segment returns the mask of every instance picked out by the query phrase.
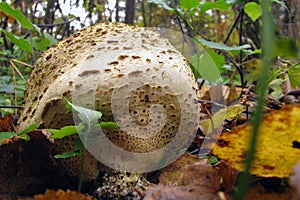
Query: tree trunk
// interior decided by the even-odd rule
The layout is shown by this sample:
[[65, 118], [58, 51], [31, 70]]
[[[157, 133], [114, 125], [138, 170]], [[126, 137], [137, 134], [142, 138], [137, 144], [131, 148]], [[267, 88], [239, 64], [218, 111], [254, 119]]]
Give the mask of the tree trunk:
[[125, 17], [125, 23], [130, 24], [134, 24], [135, 10], [135, 0], [126, 0], [126, 4]]

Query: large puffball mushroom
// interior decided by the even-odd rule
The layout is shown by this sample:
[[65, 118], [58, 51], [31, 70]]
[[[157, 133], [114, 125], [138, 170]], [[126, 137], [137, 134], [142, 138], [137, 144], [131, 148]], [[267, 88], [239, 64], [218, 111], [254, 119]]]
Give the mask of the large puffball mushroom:
[[[145, 153], [158, 150], [171, 142], [179, 131], [193, 132], [198, 121], [199, 106], [192, 105], [197, 95], [197, 84], [187, 61], [166, 39], [162, 38], [158, 32], [144, 28], [136, 27], [118, 23], [101, 23], [77, 32], [48, 50], [37, 60], [32, 73], [27, 83], [27, 89], [25, 95], [25, 102], [19, 120], [19, 129], [22, 129], [33, 123], [38, 124], [40, 128], [58, 128], [74, 124], [74, 115], [65, 109], [64, 96], [77, 105], [92, 109], [102, 111], [101, 121], [116, 121], [120, 128], [103, 130], [105, 135], [113, 144], [126, 151], [137, 153]], [[80, 164], [80, 158], [60, 159], [62, 166], [68, 174], [75, 176], [79, 174]], [[70, 151], [73, 147], [72, 143], [74, 136], [55, 142], [57, 152]], [[89, 179], [96, 176], [97, 161], [88, 154], [90, 158], [85, 169], [85, 177]]]

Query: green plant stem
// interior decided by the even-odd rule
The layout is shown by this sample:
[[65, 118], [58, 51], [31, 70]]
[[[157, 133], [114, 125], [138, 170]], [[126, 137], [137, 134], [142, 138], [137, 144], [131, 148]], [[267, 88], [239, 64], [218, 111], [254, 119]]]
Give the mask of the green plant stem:
[[87, 151], [85, 147], [82, 149], [81, 156], [81, 160], [82, 158], [81, 163], [80, 174], [78, 186], [78, 192], [80, 193], [82, 188], [83, 180], [84, 167], [85, 163], [86, 151]]
[[258, 137], [260, 124], [263, 118], [263, 108], [265, 96], [267, 92], [268, 88], [269, 72], [272, 65], [272, 59], [274, 55], [274, 51], [275, 47], [274, 43], [275, 39], [274, 32], [274, 28], [271, 14], [270, 13], [270, 8], [271, 8], [269, 0], [262, 0], [261, 5], [263, 14], [262, 17], [262, 38], [263, 60], [263, 64], [258, 87], [258, 96], [257, 100], [258, 104], [255, 111], [252, 122], [252, 132], [250, 140], [249, 149], [247, 153], [245, 167], [245, 171], [238, 182], [239, 190], [233, 198], [237, 200], [242, 200], [246, 193], [249, 187], [251, 178], [250, 173], [251, 168], [253, 159], [254, 159], [255, 151], [257, 144], [257, 139]]

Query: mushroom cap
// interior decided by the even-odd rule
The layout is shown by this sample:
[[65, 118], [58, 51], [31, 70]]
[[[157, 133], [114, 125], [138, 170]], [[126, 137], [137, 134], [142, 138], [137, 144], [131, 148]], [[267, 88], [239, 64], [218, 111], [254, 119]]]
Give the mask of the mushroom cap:
[[[198, 116], [199, 110], [198, 106], [191, 110], [191, 105], [197, 96], [197, 84], [187, 61], [166, 39], [162, 38], [158, 32], [144, 28], [117, 23], [100, 23], [77, 32], [46, 51], [37, 61], [27, 83], [24, 106], [19, 119], [19, 128], [22, 129], [33, 123], [38, 124], [40, 128], [58, 128], [74, 124], [74, 115], [66, 110], [63, 98], [67, 98], [77, 105], [101, 111], [103, 115], [100, 121], [116, 121], [120, 128], [103, 130], [108, 139], [120, 148], [131, 152], [142, 153], [154, 151], [169, 143], [175, 136], [179, 129], [185, 129], [189, 131], [198, 123], [194, 116]], [[69, 142], [64, 141], [57, 144], [58, 152], [66, 149], [70, 150]], [[182, 121], [189, 122], [182, 125]]]

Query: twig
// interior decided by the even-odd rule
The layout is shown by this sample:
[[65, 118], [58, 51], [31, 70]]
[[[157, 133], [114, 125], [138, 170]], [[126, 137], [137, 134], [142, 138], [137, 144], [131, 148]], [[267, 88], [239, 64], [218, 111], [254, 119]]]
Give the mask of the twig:
[[[12, 64], [13, 70], [14, 68], [15, 69], [22, 79], [26, 82], [26, 80], [18, 69], [14, 64], [11, 59], [10, 62], [11, 66]], [[14, 74], [14, 70], [13, 71]]]
[[226, 108], [227, 106], [224, 105], [213, 101], [207, 100], [203, 100], [197, 99], [196, 98], [195, 103], [210, 103], [220, 107]]
[[6, 108], [13, 109], [20, 109], [23, 107], [21, 106], [15, 106], [11, 105], [7, 106], [3, 105], [4, 106], [0, 105], [0, 109]]
[[225, 41], [224, 39], [223, 43], [226, 44], [230, 37], [235, 27], [236, 27], [241, 14], [241, 12], [239, 12], [238, 15], [235, 20], [228, 33], [226, 36]]
[[30, 68], [33, 68], [33, 66], [24, 62], [14, 59], [11, 59], [11, 61], [24, 65]]
[[[245, 4], [249, 1], [245, 0], [242, 5], [242, 7], [240, 13], [241, 17], [240, 15], [240, 19], [239, 36], [239, 44], [241, 47], [243, 43], [242, 39], [243, 31], [244, 9]], [[243, 68], [242, 62], [243, 64], [243, 52], [244, 51], [240, 50], [240, 60], [239, 58], [240, 63], [240, 67], [239, 68], [241, 72]], [[244, 77], [242, 72], [240, 75], [242, 88], [246, 87], [245, 86]]]
[[59, 26], [67, 24], [69, 24], [75, 20], [77, 20], [77, 18], [75, 18], [69, 21], [65, 21], [60, 23], [54, 24], [38, 24], [37, 26], [42, 28], [45, 27], [50, 27]]

